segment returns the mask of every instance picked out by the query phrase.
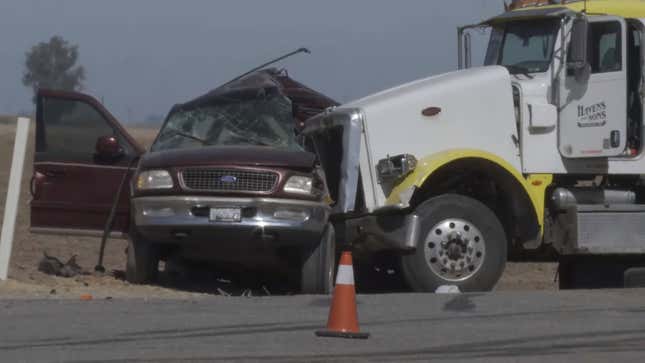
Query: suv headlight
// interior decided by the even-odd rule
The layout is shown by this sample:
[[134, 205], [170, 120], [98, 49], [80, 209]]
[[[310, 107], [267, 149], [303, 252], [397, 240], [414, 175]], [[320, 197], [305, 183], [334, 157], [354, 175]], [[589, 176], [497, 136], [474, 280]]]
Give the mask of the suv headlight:
[[311, 195], [313, 190], [313, 181], [312, 177], [302, 176], [291, 176], [287, 181], [283, 187], [283, 191], [290, 193], [306, 195]]
[[163, 189], [169, 189], [174, 186], [172, 178], [169, 172], [165, 170], [150, 170], [141, 172], [138, 176], [136, 185], [138, 190]]

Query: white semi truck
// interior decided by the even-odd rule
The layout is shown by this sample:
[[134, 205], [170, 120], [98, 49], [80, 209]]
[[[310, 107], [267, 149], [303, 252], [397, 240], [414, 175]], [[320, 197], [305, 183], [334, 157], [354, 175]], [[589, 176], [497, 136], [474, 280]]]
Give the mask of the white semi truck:
[[621, 257], [645, 260], [645, 159], [643, 151], [643, 106], [645, 3], [635, 0], [590, 0], [586, 1], [535, 1], [541, 6], [521, 6], [478, 24], [459, 28], [460, 64], [469, 66], [469, 31], [473, 28], [489, 28], [490, 39], [483, 67], [462, 69], [405, 84], [329, 110], [309, 120], [305, 131], [320, 157], [329, 184], [339, 242], [349, 243], [358, 253], [369, 256], [381, 251], [400, 259], [401, 270], [409, 285], [416, 291], [434, 291], [439, 285], [454, 284], [466, 291], [490, 290], [501, 277], [507, 260], [541, 255], [551, 249], [560, 261], [560, 286], [576, 286], [588, 276], [581, 268], [593, 256], [596, 270], [602, 263], [611, 264]]

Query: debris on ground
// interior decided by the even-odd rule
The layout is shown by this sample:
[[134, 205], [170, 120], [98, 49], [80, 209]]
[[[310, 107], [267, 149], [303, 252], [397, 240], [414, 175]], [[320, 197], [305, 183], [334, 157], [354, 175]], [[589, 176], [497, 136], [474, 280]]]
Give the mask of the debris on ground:
[[74, 277], [80, 275], [87, 275], [87, 272], [84, 271], [82, 267], [77, 264], [76, 259], [77, 255], [73, 255], [65, 264], [57, 258], [49, 255], [44, 251], [44, 256], [40, 261], [38, 266], [38, 270], [46, 274], [69, 278], [70, 277]]
[[231, 296], [231, 294], [220, 288], [217, 288], [217, 291], [220, 295], [225, 296]]
[[262, 288], [265, 293], [267, 296], [271, 296], [271, 294], [267, 287], [263, 285]]
[[435, 293], [440, 294], [456, 294], [460, 293], [460, 289], [455, 285], [441, 285], [436, 289]]

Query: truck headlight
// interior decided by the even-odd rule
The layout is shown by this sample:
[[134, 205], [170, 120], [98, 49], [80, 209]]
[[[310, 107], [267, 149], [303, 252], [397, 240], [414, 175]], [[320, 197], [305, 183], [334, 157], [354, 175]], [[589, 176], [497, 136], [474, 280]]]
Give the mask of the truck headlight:
[[376, 167], [378, 175], [379, 182], [390, 182], [401, 178], [412, 172], [417, 167], [417, 160], [413, 155], [407, 154], [401, 154], [383, 159], [379, 161]]
[[283, 191], [290, 193], [306, 195], [311, 195], [313, 190], [313, 181], [312, 177], [302, 176], [291, 176], [287, 181], [283, 187]]
[[165, 170], [150, 170], [141, 172], [138, 176], [136, 185], [138, 190], [163, 189], [169, 189], [174, 186], [172, 178], [169, 172]]

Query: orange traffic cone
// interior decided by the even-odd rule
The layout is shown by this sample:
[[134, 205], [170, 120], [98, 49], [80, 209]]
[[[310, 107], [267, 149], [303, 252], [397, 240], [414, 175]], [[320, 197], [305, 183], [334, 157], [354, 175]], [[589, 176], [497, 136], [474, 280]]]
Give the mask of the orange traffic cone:
[[369, 337], [369, 333], [361, 333], [359, 330], [355, 293], [354, 278], [351, 252], [345, 251], [341, 256], [339, 264], [335, 287], [327, 324], [327, 329], [316, 331], [316, 335], [322, 337], [338, 337], [343, 338], [366, 339]]

